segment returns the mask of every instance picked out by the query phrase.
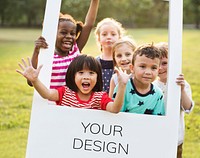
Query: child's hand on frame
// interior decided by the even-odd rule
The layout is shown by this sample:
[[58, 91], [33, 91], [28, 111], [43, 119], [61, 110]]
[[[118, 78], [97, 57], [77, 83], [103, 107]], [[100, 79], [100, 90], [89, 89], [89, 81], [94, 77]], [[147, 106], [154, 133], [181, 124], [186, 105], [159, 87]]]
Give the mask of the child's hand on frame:
[[184, 90], [185, 84], [184, 76], [185, 75], [181, 74], [176, 78], [176, 82], [178, 86], [179, 84], [181, 86], [181, 90]]
[[48, 44], [46, 43], [46, 39], [44, 37], [40, 36], [35, 42], [35, 49], [39, 49], [38, 50], [41, 48], [45, 48], [44, 49], [48, 48]]
[[30, 58], [27, 58], [28, 62], [26, 62], [23, 58], [22, 61], [23, 64], [19, 63], [18, 65], [20, 66], [21, 70], [16, 69], [18, 70], [15, 71], [22, 75], [26, 78], [32, 82], [36, 81], [38, 77], [40, 71], [42, 67], [42, 65], [41, 65], [36, 69], [33, 68]]

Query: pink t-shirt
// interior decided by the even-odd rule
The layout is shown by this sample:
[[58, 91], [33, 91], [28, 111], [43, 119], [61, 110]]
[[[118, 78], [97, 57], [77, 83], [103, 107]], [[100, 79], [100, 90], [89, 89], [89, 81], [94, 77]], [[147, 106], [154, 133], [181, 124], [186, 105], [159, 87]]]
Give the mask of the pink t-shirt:
[[66, 73], [68, 68], [70, 64], [76, 57], [80, 55], [80, 52], [78, 47], [76, 43], [75, 43], [71, 51], [69, 52], [68, 56], [60, 56], [56, 54], [54, 54], [54, 57], [52, 67], [52, 71], [50, 85], [50, 89], [55, 89], [61, 86], [67, 85], [66, 84], [65, 80], [66, 76]]
[[113, 102], [114, 101], [110, 98], [109, 97], [107, 93], [102, 91], [100, 92], [93, 92], [89, 100], [87, 101], [80, 100], [80, 99], [77, 94], [77, 93], [73, 91], [66, 86], [64, 86], [57, 89], [59, 94], [59, 101], [56, 102], [57, 105], [66, 106], [74, 107], [78, 108], [93, 109], [97, 109], [106, 110], [106, 107], [109, 102]]

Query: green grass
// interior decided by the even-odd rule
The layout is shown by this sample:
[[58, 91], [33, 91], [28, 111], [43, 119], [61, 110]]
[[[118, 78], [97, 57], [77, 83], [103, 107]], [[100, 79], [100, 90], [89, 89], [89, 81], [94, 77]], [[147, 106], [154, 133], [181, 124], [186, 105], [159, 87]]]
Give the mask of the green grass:
[[[21, 158], [25, 157], [28, 134], [32, 101], [33, 89], [26, 84], [26, 80], [15, 72], [15, 69], [18, 68], [18, 63], [23, 56], [25, 58], [32, 55], [34, 45], [34, 41], [38, 38], [41, 33], [41, 30], [31, 29], [0, 29], [0, 158]], [[193, 94], [193, 98], [195, 102], [195, 107], [193, 111], [190, 115], [186, 115], [185, 119], [186, 121], [186, 133], [184, 147], [184, 158], [198, 158], [200, 151], [200, 123], [200, 84], [199, 80], [200, 76], [199, 63], [199, 57], [200, 49], [199, 45], [200, 41], [199, 34], [200, 36], [200, 31], [196, 30], [184, 30], [183, 35], [183, 72], [187, 81], [191, 84]], [[167, 30], [159, 29], [131, 29], [126, 32], [131, 35], [138, 43], [148, 42], [149, 43], [153, 42], [168, 41], [168, 34]], [[95, 56], [99, 55], [99, 50], [96, 44], [93, 32], [83, 52]]]

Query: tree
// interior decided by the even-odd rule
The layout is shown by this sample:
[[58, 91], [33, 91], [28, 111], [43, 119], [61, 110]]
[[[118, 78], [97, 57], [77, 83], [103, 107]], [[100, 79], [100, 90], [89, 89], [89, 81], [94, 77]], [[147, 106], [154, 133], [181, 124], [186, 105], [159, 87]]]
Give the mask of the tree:
[[194, 11], [194, 16], [195, 24], [197, 25], [195, 25], [198, 30], [200, 27], [200, 0], [191, 0], [191, 3], [194, 10], [193, 13]]
[[8, 7], [9, 9], [10, 3], [12, 1], [6, 0], [1, 0], [0, 3], [0, 26], [4, 26], [6, 22], [6, 16], [8, 12]]

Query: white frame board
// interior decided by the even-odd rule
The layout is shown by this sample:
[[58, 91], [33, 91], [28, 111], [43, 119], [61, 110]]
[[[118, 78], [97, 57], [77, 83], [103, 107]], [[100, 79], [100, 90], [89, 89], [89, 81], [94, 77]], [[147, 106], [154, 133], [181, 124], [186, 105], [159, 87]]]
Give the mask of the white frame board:
[[[176, 78], [181, 71], [182, 33], [182, 12], [183, 0], [169, 0], [169, 59], [168, 88], [167, 99], [166, 116], [159, 116], [123, 113], [113, 114], [105, 111], [80, 109], [50, 105], [47, 100], [40, 97], [38, 93], [34, 91], [30, 124], [27, 147], [26, 154], [26, 158], [64, 158], [68, 157], [75, 158], [81, 158], [85, 157], [90, 158], [108, 158], [112, 157], [117, 158], [144, 158], [148, 157], [153, 158], [176, 158], [178, 131], [178, 127], [180, 104], [180, 89], [175, 82]], [[49, 45], [49, 49], [41, 50], [39, 58], [39, 65], [44, 64], [39, 77], [42, 82], [49, 88], [51, 71], [57, 27], [59, 11], [60, 11], [61, 0], [51, 1], [53, 0], [47, 0], [44, 22], [43, 35], [46, 39]]]

